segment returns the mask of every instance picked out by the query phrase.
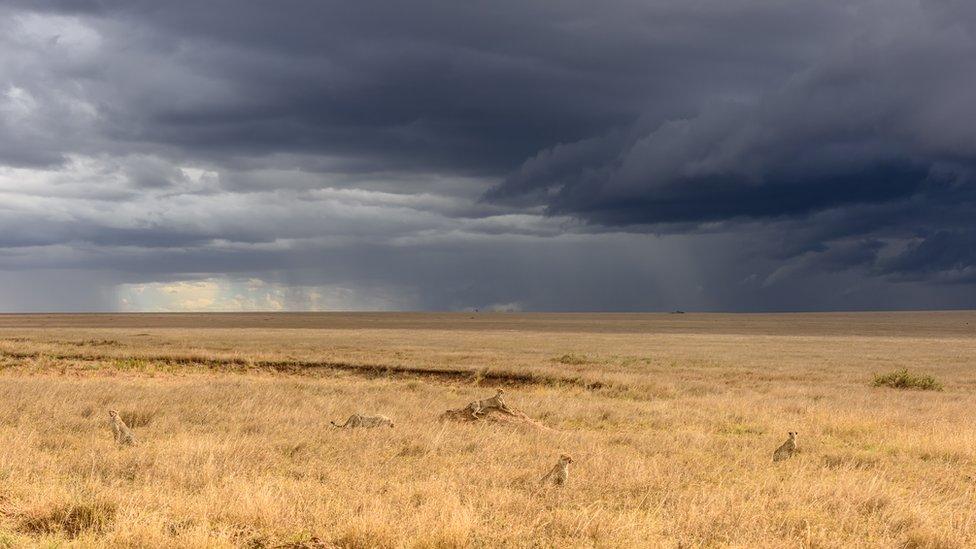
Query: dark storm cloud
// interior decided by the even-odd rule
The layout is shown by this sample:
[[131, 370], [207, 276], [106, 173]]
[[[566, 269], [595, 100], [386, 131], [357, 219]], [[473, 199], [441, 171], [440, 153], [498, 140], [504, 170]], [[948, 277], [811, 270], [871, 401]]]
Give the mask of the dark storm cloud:
[[630, 131], [622, 144], [619, 132], [600, 141], [592, 139], [548, 149], [527, 162], [489, 195], [493, 198], [543, 196], [554, 211], [577, 211], [608, 223], [654, 223], [802, 214], [847, 203], [884, 202], [920, 192], [931, 170], [946, 162], [972, 163], [976, 157], [975, 130], [963, 121], [975, 114], [967, 97], [976, 87], [976, 46], [972, 37], [955, 29], [950, 38], [900, 35], [882, 44], [855, 44], [792, 76], [782, 87], [740, 103], [711, 104], [694, 116], [667, 121], [651, 129]]
[[[676, 118], [653, 127], [640, 127], [549, 148], [524, 163], [486, 196], [490, 199], [544, 204], [551, 213], [577, 215], [600, 225], [651, 226], [657, 231], [688, 230], [688, 223], [767, 221], [771, 228], [791, 226], [786, 257], [819, 251], [817, 262], [825, 269], [836, 264], [832, 248], [846, 246], [844, 240], [859, 236], [907, 241], [908, 250], [882, 260], [872, 252], [846, 255], [851, 266], [870, 266], [873, 274], [957, 279], [954, 272], [974, 266], [967, 247], [976, 197], [976, 182], [970, 174], [976, 162], [976, 129], [966, 121], [976, 118], [976, 109], [968, 98], [976, 91], [976, 46], [971, 23], [961, 5], [923, 3], [918, 11], [896, 3], [884, 6], [883, 25], [865, 21], [856, 34], [845, 36], [793, 72], [782, 84], [743, 100], [709, 104], [693, 116]], [[841, 221], [840, 225], [818, 226], [820, 212]], [[878, 217], [879, 209], [894, 215]], [[949, 14], [963, 15], [962, 23]]]
[[[792, 62], [830, 22], [829, 10], [760, 8], [746, 3], [705, 13], [675, 5], [646, 6], [635, 3], [601, 6], [573, 2], [554, 4], [507, 2], [466, 5], [446, 1], [403, 5], [337, 2], [285, 2], [274, 5], [234, 2], [171, 2], [73, 3], [41, 3], [51, 12], [81, 15], [102, 34], [99, 55], [49, 68], [69, 76], [101, 109], [100, 129], [109, 139], [174, 146], [186, 154], [224, 156], [293, 152], [321, 153], [343, 157], [368, 157], [375, 167], [426, 170], [445, 167], [458, 172], [504, 173], [541, 149], [563, 141], [597, 135], [640, 116], [663, 121], [675, 113], [692, 113], [704, 97], [753, 88]], [[717, 43], [745, 30], [766, 33], [767, 41], [716, 48]], [[58, 58], [63, 42], [42, 55]]]
[[[678, 308], [683, 304], [644, 295], [649, 291], [680, 295], [685, 308], [783, 308], [976, 305], [964, 292], [974, 283], [973, 212], [976, 208], [976, 13], [968, 2], [954, 0], [787, 4], [757, 0], [565, 2], [504, 1], [463, 3], [436, 0], [399, 4], [364, 1], [91, 1], [0, 1], [0, 269], [101, 269], [108, 284], [220, 275], [261, 277], [303, 271], [301, 284], [359, 282], [417, 289], [416, 308], [453, 308], [518, 303], [527, 308]], [[668, 272], [687, 253], [697, 263]], [[835, 300], [838, 283], [854, 292]], [[558, 252], [539, 253], [558, 240]]]

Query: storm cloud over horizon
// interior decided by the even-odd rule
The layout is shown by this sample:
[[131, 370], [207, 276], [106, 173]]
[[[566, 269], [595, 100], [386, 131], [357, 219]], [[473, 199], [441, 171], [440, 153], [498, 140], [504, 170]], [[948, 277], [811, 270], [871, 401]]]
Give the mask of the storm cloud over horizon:
[[797, 4], [752, 0], [462, 3], [430, 0], [393, 5], [371, 2], [0, 1], [0, 311], [65, 310], [670, 310], [772, 310], [976, 308], [976, 4], [959, 0], [862, 0]]

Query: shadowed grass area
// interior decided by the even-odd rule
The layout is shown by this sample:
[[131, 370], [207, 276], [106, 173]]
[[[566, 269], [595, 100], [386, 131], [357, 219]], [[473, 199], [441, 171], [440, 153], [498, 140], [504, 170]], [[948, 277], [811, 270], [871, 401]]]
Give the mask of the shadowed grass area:
[[69, 538], [76, 538], [82, 533], [88, 531], [95, 533], [100, 533], [114, 520], [117, 510], [117, 505], [113, 502], [93, 500], [95, 501], [78, 501], [33, 509], [25, 513], [22, 518], [18, 529], [22, 532], [30, 534], [62, 534]]
[[902, 369], [885, 374], [876, 374], [872, 383], [874, 387], [889, 387], [899, 389], [905, 389], [943, 391], [943, 384], [930, 375], [913, 373], [906, 369]]

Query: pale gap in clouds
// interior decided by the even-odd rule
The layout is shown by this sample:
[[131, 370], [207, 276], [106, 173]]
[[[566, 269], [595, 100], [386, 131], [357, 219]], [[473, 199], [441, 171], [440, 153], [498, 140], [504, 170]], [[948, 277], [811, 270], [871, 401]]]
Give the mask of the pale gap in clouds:
[[186, 312], [313, 311], [364, 311], [409, 310], [415, 307], [402, 295], [383, 296], [378, 290], [363, 291], [335, 286], [307, 287], [270, 283], [257, 279], [237, 281], [224, 278], [210, 278], [202, 280], [161, 283], [124, 284], [118, 286], [118, 301], [122, 311], [133, 312]]

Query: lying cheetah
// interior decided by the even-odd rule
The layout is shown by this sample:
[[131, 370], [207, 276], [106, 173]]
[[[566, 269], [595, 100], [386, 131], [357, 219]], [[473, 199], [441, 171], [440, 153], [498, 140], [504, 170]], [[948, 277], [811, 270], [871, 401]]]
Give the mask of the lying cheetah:
[[568, 480], [568, 465], [573, 462], [572, 457], [566, 454], [562, 454], [557, 462], [549, 472], [541, 479], [541, 483], [551, 482], [555, 485], [560, 486], [565, 484]]
[[774, 452], [773, 457], [774, 462], [782, 461], [791, 457], [796, 453], [797, 447], [797, 432], [788, 432], [788, 439]]
[[109, 410], [109, 415], [111, 419], [111, 425], [115, 442], [121, 445], [133, 445], [135, 442], [134, 432], [124, 423], [117, 410]]
[[388, 417], [381, 415], [373, 415], [353, 414], [347, 419], [345, 423], [340, 425], [333, 421], [330, 423], [334, 426], [340, 428], [355, 428], [359, 427], [368, 428], [383, 426], [395, 427], [393, 421]]
[[507, 412], [511, 412], [503, 399], [504, 389], [498, 389], [495, 396], [490, 398], [474, 401], [467, 405], [464, 410], [468, 412], [474, 419], [478, 419], [480, 414], [489, 410], [498, 409]]

